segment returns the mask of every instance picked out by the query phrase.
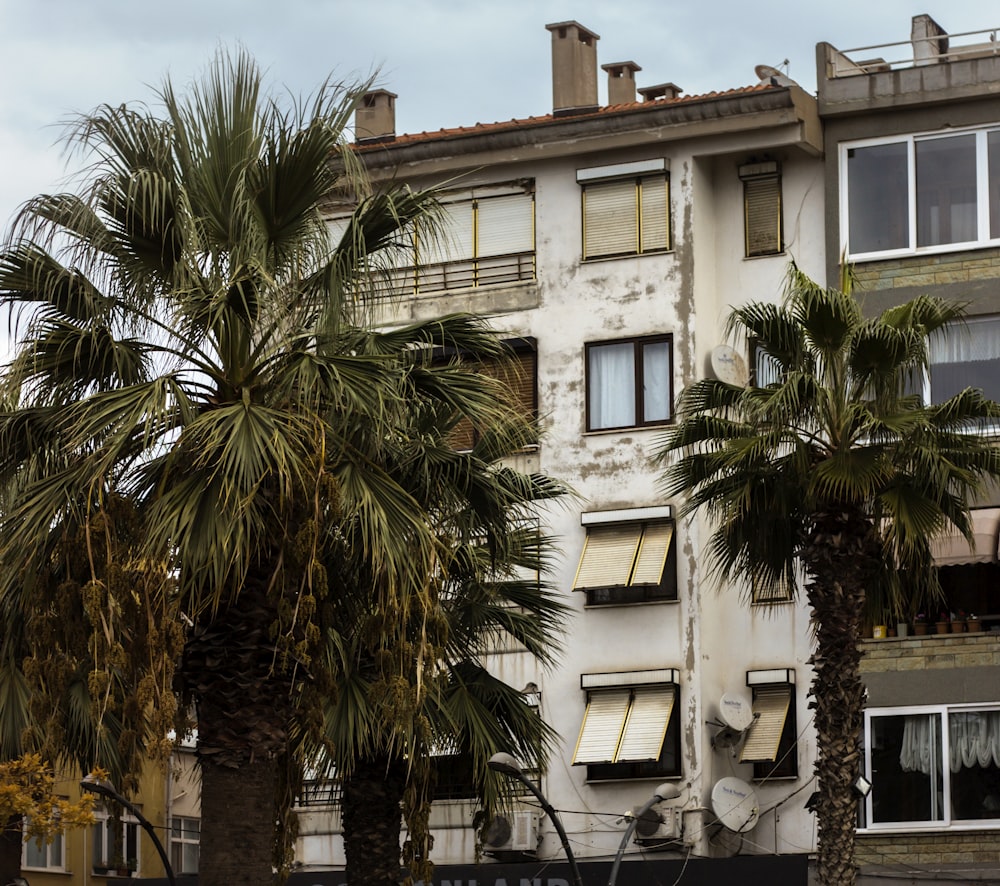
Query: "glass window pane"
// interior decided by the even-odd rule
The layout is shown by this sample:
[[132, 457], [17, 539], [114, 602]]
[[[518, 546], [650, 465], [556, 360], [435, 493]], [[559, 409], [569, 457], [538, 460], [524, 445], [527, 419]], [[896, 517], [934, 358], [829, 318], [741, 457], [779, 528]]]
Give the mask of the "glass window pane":
[[954, 137], [923, 140], [915, 142], [917, 197], [917, 246], [924, 246], [973, 241], [977, 239], [976, 180], [976, 134]]
[[664, 341], [646, 344], [642, 348], [643, 372], [643, 422], [667, 421], [671, 414], [670, 391], [670, 342]]
[[598, 429], [635, 426], [635, 347], [632, 342], [594, 346], [588, 348], [589, 429]]
[[989, 132], [987, 137], [988, 163], [988, 194], [990, 218], [990, 239], [1000, 239], [1000, 131]]
[[989, 399], [1000, 399], [1000, 317], [972, 317], [963, 322], [950, 325], [943, 334], [934, 336], [930, 342], [931, 378], [931, 401], [938, 404], [968, 387], [981, 389]]
[[908, 156], [907, 142], [896, 143], [849, 149], [848, 154], [848, 197], [849, 249], [852, 254], [865, 253], [909, 247]]
[[951, 777], [951, 814], [953, 819], [969, 820], [1000, 819], [1000, 711], [949, 712], [949, 750]]
[[940, 821], [944, 820], [943, 797], [945, 774], [942, 770], [941, 719], [939, 713], [929, 714], [872, 717], [870, 723], [872, 802], [872, 823], [913, 821]]

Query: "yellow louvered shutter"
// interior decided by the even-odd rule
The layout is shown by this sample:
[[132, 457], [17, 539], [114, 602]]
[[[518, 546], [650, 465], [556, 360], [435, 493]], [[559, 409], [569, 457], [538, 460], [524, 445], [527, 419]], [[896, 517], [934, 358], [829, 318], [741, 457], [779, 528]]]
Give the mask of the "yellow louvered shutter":
[[781, 210], [781, 176], [765, 176], [744, 180], [744, 196], [746, 253], [748, 257], [780, 253], [782, 249]]
[[665, 175], [641, 179], [641, 252], [661, 251], [669, 248], [669, 180]]
[[641, 529], [638, 524], [626, 524], [592, 529], [588, 532], [573, 586], [574, 590], [593, 588], [622, 587], [627, 586], [640, 539]]
[[592, 692], [589, 698], [572, 763], [576, 765], [581, 764], [613, 763], [629, 708], [630, 692], [626, 689], [613, 690]]
[[673, 523], [656, 523], [645, 526], [631, 579], [629, 585], [656, 585], [660, 584], [673, 534]]
[[760, 687], [755, 691], [753, 705], [754, 721], [747, 733], [740, 757], [740, 762], [772, 762], [777, 758], [778, 748], [790, 706], [792, 686]]
[[673, 708], [675, 694], [673, 684], [653, 687], [644, 687], [635, 689], [624, 730], [614, 762], [635, 762], [652, 761], [658, 759], [661, 751]]

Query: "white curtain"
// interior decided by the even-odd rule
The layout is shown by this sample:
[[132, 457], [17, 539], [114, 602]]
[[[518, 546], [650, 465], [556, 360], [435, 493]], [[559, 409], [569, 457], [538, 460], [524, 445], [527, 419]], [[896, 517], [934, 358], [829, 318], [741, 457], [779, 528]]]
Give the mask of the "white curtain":
[[644, 344], [643, 349], [643, 421], [666, 421], [670, 416], [670, 345], [667, 341]]
[[[956, 773], [963, 768], [987, 767], [991, 765], [1000, 767], [1000, 711], [952, 713], [948, 714], [949, 765], [951, 772]], [[941, 772], [942, 756], [940, 747], [939, 714], [909, 716], [905, 718], [899, 759], [902, 771], [919, 772], [929, 775], [934, 771]]]
[[593, 429], [635, 426], [635, 348], [632, 342], [619, 344], [605, 345], [589, 348], [589, 370], [590, 426]]
[[929, 347], [932, 366], [936, 364], [956, 364], [1000, 359], [1000, 319], [993, 317], [970, 317], [960, 323], [951, 324], [941, 333], [936, 334], [930, 339]]

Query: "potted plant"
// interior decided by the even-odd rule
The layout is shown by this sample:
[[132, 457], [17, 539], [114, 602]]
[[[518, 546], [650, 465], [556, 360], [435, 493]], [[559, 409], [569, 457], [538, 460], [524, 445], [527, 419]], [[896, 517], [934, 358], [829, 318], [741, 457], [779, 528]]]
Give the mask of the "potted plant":
[[949, 613], [945, 611], [941, 611], [935, 624], [935, 632], [938, 634], [946, 634], [951, 632], [951, 618]]
[[982, 623], [977, 615], [973, 613], [970, 613], [967, 618], [966, 625], [968, 632], [982, 632], [983, 628]]
[[926, 614], [921, 612], [917, 614], [914, 618], [913, 626], [915, 635], [926, 635], [928, 632], [928, 620]]
[[960, 609], [952, 618], [952, 633], [965, 633], [967, 621], [965, 612]]

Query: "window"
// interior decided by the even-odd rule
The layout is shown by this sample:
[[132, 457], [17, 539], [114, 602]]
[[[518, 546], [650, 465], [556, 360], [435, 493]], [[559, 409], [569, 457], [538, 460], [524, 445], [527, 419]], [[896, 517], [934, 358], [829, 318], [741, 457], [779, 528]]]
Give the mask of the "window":
[[677, 599], [675, 524], [667, 519], [645, 522], [632, 522], [590, 526], [572, 589], [586, 591], [588, 605], [622, 604]]
[[197, 873], [199, 861], [200, 827], [200, 818], [174, 816], [171, 820], [170, 847], [171, 865], [176, 873]]
[[960, 245], [972, 247], [1000, 239], [1000, 130], [981, 130], [948, 134], [908, 136], [888, 141], [860, 143], [845, 146], [842, 166], [847, 207], [842, 212], [843, 238], [851, 258], [873, 256], [879, 253], [942, 249]]
[[772, 160], [767, 162], [745, 164], [739, 168], [739, 174], [744, 186], [744, 210], [745, 256], [750, 257], [780, 254], [783, 250], [782, 235], [782, 205], [781, 178], [778, 164]]
[[776, 671], [752, 671], [747, 673], [747, 682], [752, 688], [754, 721], [747, 731], [740, 755], [740, 762], [754, 764], [754, 779], [793, 778], [798, 776], [797, 741], [793, 672], [784, 668]]
[[866, 808], [868, 826], [958, 826], [989, 821], [1000, 825], [1000, 705], [968, 707], [946, 706], [871, 709], [865, 714], [867, 774], [873, 786]]
[[577, 179], [582, 188], [583, 260], [668, 251], [670, 247], [669, 200], [669, 177], [665, 159], [656, 159], [578, 170]]
[[975, 316], [949, 326], [943, 334], [932, 337], [929, 343], [930, 373], [930, 402], [940, 403], [968, 387], [980, 389], [987, 398], [1000, 400], [1000, 316], [983, 317]]
[[92, 849], [93, 867], [96, 872], [104, 871], [123, 870], [134, 872], [138, 869], [139, 850], [138, 823], [130, 814], [123, 814], [121, 821], [117, 822], [104, 811], [97, 811], [96, 816], [97, 820], [92, 829]]
[[[398, 297], [417, 293], [428, 294], [452, 290], [535, 280], [534, 182], [519, 182], [503, 185], [489, 186], [442, 197], [441, 217], [416, 229], [411, 250], [401, 245], [384, 282], [380, 281], [378, 291]], [[329, 223], [333, 238], [342, 237], [348, 226], [348, 216], [333, 218]]]
[[671, 669], [611, 674], [591, 674], [581, 676], [581, 687], [587, 691], [587, 705], [573, 759], [573, 765], [586, 765], [588, 780], [680, 776], [680, 736], [679, 717], [675, 712], [678, 697], [677, 672]]
[[663, 425], [672, 418], [672, 335], [662, 335], [626, 340], [586, 344], [586, 383], [587, 391], [586, 426], [588, 431]]
[[48, 843], [43, 840], [29, 839], [24, 845], [22, 856], [22, 866], [26, 868], [65, 870], [64, 845], [62, 833], [56, 835], [52, 842]]
[[[505, 342], [511, 353], [510, 360], [470, 364], [470, 368], [503, 382], [511, 390], [511, 406], [528, 420], [534, 420], [537, 415], [537, 355], [534, 339], [516, 339]], [[480, 437], [480, 433], [468, 420], [462, 420], [451, 433], [451, 443], [457, 450], [471, 450]]]

